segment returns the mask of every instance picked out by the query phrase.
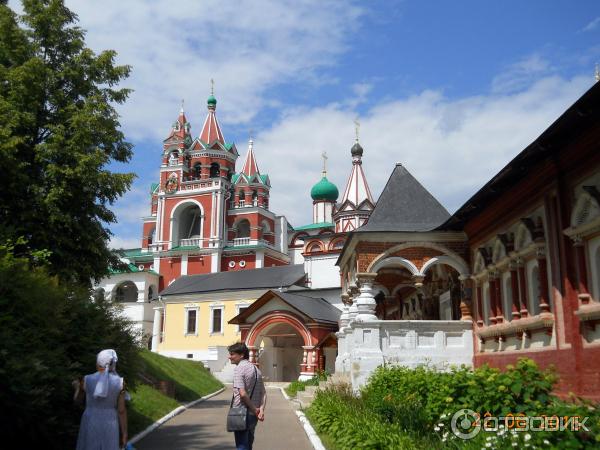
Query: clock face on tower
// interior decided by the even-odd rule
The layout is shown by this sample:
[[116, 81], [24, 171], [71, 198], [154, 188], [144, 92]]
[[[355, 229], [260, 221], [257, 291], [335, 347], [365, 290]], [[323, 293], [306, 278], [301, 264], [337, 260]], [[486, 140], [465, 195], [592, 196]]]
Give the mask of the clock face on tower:
[[165, 183], [165, 191], [170, 194], [176, 192], [178, 187], [178, 181], [176, 173], [172, 173], [169, 177]]

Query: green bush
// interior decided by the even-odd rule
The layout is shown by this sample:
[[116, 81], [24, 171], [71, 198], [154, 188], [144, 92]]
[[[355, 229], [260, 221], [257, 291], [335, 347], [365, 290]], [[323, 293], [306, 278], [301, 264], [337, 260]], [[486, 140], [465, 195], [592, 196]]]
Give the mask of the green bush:
[[301, 381], [294, 381], [289, 384], [285, 389], [287, 394], [291, 397], [295, 397], [298, 391], [304, 391], [307, 386], [318, 386], [321, 381], [326, 381], [329, 375], [326, 371], [319, 371], [316, 375], [311, 378], [307, 380]]
[[104, 348], [114, 348], [119, 356], [118, 370], [133, 386], [139, 365], [138, 348], [129, 324], [106, 302], [90, 302], [90, 292], [86, 290], [70, 290], [60, 285], [42, 269], [31, 268], [27, 260], [13, 257], [11, 246], [0, 245], [0, 387], [0, 403], [5, 413], [0, 424], [0, 432], [6, 441], [19, 442], [21, 447], [53, 449], [74, 448], [81, 412], [73, 406], [71, 381], [78, 377], [95, 371], [96, 353]]

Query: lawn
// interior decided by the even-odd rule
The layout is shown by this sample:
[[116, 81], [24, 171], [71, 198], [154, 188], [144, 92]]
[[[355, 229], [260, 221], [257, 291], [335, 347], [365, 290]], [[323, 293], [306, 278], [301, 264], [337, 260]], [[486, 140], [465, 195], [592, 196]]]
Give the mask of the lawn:
[[[154, 422], [182, 404], [184, 404], [216, 391], [223, 386], [200, 362], [165, 357], [143, 349], [141, 356], [143, 363], [135, 390], [131, 391], [131, 400], [128, 405], [128, 418], [129, 436], [133, 436], [141, 431]], [[175, 388], [175, 397], [171, 398], [155, 388], [159, 381], [169, 381], [173, 383]]]

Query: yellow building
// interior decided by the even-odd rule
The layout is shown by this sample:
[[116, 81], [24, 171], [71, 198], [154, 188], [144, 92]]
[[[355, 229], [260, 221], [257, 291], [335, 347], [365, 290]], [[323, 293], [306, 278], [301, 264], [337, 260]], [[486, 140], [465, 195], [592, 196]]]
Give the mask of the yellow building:
[[152, 348], [159, 353], [168, 356], [202, 361], [212, 371], [217, 373], [225, 369], [224, 378], [229, 378], [229, 369], [227, 347], [241, 338], [239, 327], [228, 322], [247, 308], [257, 299], [270, 290], [303, 289], [306, 276], [302, 265], [293, 265], [251, 270], [224, 272], [202, 275], [181, 276], [162, 292], [154, 311], [155, 315]]

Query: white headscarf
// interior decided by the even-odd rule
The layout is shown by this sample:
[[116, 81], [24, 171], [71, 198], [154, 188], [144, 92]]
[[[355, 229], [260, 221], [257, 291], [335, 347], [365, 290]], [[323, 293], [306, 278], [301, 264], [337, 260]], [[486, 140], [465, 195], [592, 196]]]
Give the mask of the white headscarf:
[[100, 378], [95, 388], [94, 397], [101, 397], [106, 398], [108, 394], [109, 372], [114, 372], [115, 370], [118, 359], [116, 352], [112, 349], [106, 349], [98, 353], [97, 358], [97, 366], [104, 368], [104, 371], [101, 373]]

